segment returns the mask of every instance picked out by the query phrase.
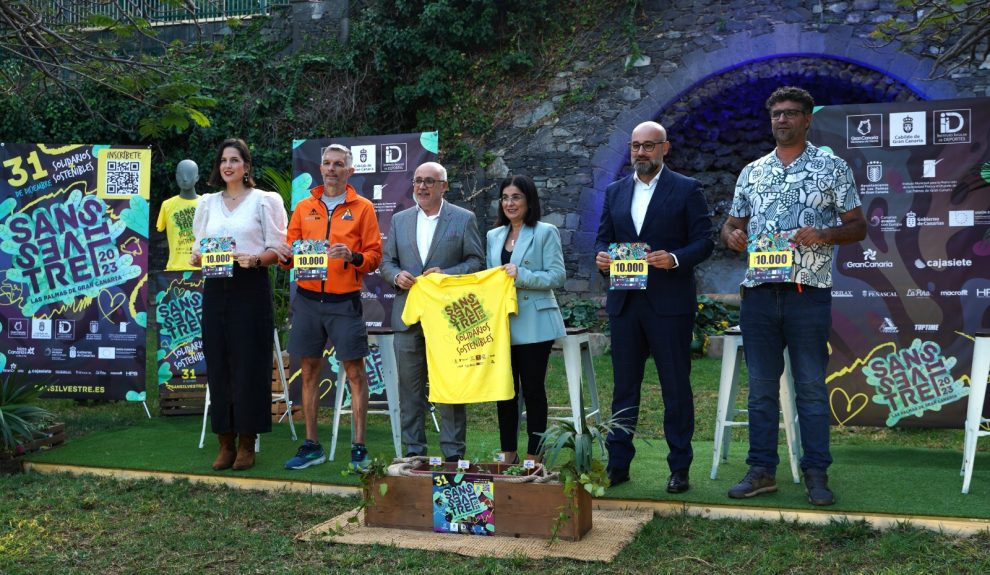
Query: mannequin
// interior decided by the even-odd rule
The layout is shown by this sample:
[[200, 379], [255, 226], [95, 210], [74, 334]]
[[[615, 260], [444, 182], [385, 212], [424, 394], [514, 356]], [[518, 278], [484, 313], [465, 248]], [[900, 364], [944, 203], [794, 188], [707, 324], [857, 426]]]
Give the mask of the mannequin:
[[169, 248], [169, 257], [165, 270], [170, 271], [196, 270], [200, 268], [190, 264], [190, 256], [194, 241], [192, 224], [196, 206], [200, 197], [196, 192], [196, 185], [199, 179], [198, 165], [192, 159], [184, 159], [177, 164], [175, 177], [180, 193], [162, 203], [157, 224], [157, 230], [166, 232]]
[[176, 182], [180, 191], [178, 195], [183, 199], [188, 200], [198, 200], [199, 196], [196, 192], [196, 184], [199, 179], [198, 165], [192, 159], [184, 159], [177, 164], [176, 173]]

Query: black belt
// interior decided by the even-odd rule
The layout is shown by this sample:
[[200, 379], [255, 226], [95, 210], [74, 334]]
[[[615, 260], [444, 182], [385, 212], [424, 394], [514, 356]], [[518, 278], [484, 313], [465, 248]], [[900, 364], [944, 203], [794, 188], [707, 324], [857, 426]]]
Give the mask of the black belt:
[[361, 292], [357, 291], [341, 294], [322, 292], [318, 292], [297, 286], [296, 291], [298, 295], [307, 299], [324, 303], [335, 303], [356, 300], [360, 300]]
[[795, 291], [800, 292], [804, 290], [829, 289], [831, 288], [822, 288], [801, 284], [794, 282], [769, 282], [767, 283], [762, 283], [746, 289], [766, 289], [778, 291]]

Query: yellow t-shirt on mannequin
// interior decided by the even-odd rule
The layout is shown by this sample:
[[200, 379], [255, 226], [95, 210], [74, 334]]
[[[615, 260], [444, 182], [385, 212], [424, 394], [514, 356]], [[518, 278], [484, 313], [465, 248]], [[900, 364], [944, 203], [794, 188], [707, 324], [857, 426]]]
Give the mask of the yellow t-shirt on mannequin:
[[172, 271], [197, 270], [201, 268], [190, 264], [191, 250], [195, 241], [192, 226], [195, 211], [199, 198], [188, 200], [177, 195], [164, 201], [160, 210], [157, 225], [157, 230], [166, 232], [169, 248], [169, 255], [165, 270]]
[[407, 297], [401, 320], [408, 325], [421, 323], [425, 338], [430, 387], [429, 402], [448, 404], [462, 404], [505, 400], [514, 397], [510, 352], [509, 313], [518, 313], [514, 280], [499, 267], [471, 274], [447, 275], [436, 273], [418, 277]]

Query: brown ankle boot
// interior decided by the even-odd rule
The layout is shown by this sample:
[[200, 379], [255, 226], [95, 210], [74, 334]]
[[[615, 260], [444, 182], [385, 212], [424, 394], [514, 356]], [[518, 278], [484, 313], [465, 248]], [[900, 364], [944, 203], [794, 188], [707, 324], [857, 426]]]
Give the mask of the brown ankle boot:
[[223, 470], [231, 468], [235, 460], [235, 433], [222, 433], [217, 435], [220, 447], [219, 453], [212, 465], [212, 469], [217, 470]]
[[238, 438], [238, 446], [236, 454], [236, 459], [231, 467], [235, 470], [245, 470], [254, 466], [255, 462], [255, 445], [256, 435], [240, 434]]

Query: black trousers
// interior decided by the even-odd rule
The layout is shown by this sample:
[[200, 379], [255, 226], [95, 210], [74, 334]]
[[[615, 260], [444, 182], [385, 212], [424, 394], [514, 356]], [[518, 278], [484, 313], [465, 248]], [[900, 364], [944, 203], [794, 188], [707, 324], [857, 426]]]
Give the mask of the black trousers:
[[206, 278], [203, 293], [202, 316], [202, 337], [211, 401], [211, 426], [214, 433], [258, 434], [271, 431], [271, 383], [273, 348], [274, 315], [270, 282], [266, 268], [244, 269], [235, 264], [233, 278]]
[[553, 341], [549, 341], [511, 346], [511, 360], [515, 391], [515, 398], [497, 402], [501, 450], [511, 452], [518, 451], [519, 408], [518, 399], [521, 391], [526, 407], [527, 414], [528, 454], [537, 454], [541, 437], [537, 434], [545, 432], [547, 427], [548, 405], [545, 386], [545, 380], [549, 358]]
[[[647, 359], [652, 356], [658, 374], [664, 406], [663, 430], [669, 450], [667, 460], [670, 471], [688, 471], [693, 460], [692, 440], [695, 424], [693, 394], [690, 382], [691, 364], [691, 345], [694, 317], [693, 313], [668, 316], [657, 316], [647, 297], [646, 292], [633, 292], [628, 294], [622, 313], [610, 317], [614, 385], [612, 407], [612, 415], [634, 432], [638, 421], [642, 385]], [[635, 454], [632, 433], [613, 428], [608, 437], [609, 468], [628, 468]]]

